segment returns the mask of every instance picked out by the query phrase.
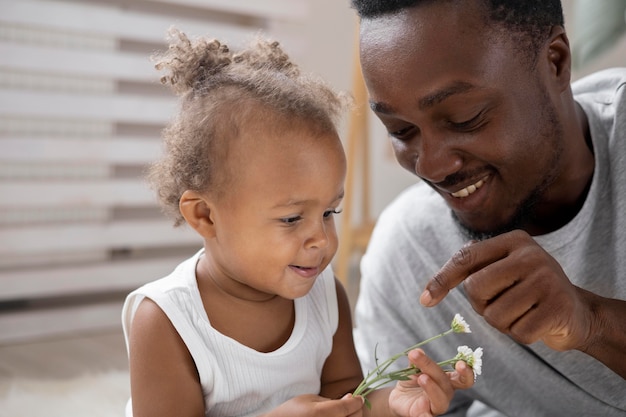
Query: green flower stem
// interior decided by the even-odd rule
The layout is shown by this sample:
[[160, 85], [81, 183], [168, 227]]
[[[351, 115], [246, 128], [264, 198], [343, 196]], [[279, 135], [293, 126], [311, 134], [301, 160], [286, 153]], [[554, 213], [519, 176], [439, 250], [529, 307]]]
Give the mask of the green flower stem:
[[[391, 357], [386, 360], [379, 365], [366, 376], [353, 393], [353, 395], [360, 395], [364, 397], [371, 392], [390, 381], [395, 380], [407, 380], [409, 375], [415, 374], [420, 372], [418, 368], [410, 367], [403, 370], [389, 373], [384, 373], [391, 364], [401, 357], [407, 356], [409, 352], [437, 339], [454, 332], [452, 328], [444, 332], [418, 343]], [[441, 363], [446, 364], [450, 361], [445, 361]]]
[[402, 354], [398, 355], [398, 359], [401, 356], [406, 356], [410, 351], [420, 347], [437, 339], [447, 335], [453, 333], [453, 329], [448, 329], [448, 330], [430, 338], [425, 340], [410, 347], [404, 350]]
[[[367, 386], [363, 388], [363, 392], [359, 394], [355, 389], [354, 395], [360, 395], [365, 398], [367, 395], [391, 381], [409, 380], [409, 376], [421, 373], [421, 369], [411, 366], [400, 370], [381, 375], [368, 382]], [[452, 371], [456, 363], [463, 359], [456, 357], [436, 363], [442, 368], [449, 366]]]

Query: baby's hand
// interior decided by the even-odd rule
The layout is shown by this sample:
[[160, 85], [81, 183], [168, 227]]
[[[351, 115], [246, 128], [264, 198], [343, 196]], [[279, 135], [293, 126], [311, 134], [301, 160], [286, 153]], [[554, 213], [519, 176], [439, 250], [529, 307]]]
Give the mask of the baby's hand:
[[420, 349], [415, 349], [408, 354], [410, 363], [421, 370], [420, 374], [412, 375], [410, 380], [398, 382], [389, 397], [389, 408], [398, 415], [405, 417], [418, 417], [439, 415], [447, 411], [455, 389], [466, 389], [471, 387], [475, 381], [472, 369], [463, 361], [457, 362], [453, 372], [444, 372], [439, 365], [431, 359]]
[[317, 395], [301, 395], [290, 399], [274, 410], [261, 417], [362, 417], [363, 399], [359, 397], [354, 397], [350, 394], [349, 394], [338, 400], [330, 400]]

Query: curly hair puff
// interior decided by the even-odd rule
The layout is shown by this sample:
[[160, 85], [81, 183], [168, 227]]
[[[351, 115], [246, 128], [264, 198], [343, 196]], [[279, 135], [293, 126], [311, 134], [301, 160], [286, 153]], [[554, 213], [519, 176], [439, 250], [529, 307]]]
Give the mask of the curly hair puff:
[[163, 158], [150, 166], [147, 178], [157, 195], [164, 212], [174, 218], [174, 226], [185, 223], [179, 209], [180, 199], [185, 190], [222, 193], [230, 179], [224, 163], [228, 154], [228, 144], [234, 140], [252, 124], [261, 120], [271, 129], [296, 123], [314, 133], [335, 132], [346, 105], [351, 101], [347, 95], [333, 91], [327, 84], [318, 78], [302, 74], [277, 42], [258, 37], [245, 49], [235, 52], [218, 40], [205, 38], [192, 39], [173, 27], [169, 32], [169, 49], [154, 56], [155, 68], [167, 72], [161, 78], [162, 83], [169, 86], [181, 98], [179, 111], [163, 132], [165, 150]]

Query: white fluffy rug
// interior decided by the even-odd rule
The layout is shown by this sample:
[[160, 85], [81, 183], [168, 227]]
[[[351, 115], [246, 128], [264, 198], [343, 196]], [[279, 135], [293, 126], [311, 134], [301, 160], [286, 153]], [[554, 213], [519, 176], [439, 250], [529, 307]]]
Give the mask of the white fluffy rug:
[[130, 393], [128, 372], [120, 371], [113, 371], [102, 374], [87, 375], [71, 379], [47, 380], [25, 379], [19, 378], [0, 383], [0, 417], [33, 417], [37, 416], [56, 417], [123, 417], [126, 403]]

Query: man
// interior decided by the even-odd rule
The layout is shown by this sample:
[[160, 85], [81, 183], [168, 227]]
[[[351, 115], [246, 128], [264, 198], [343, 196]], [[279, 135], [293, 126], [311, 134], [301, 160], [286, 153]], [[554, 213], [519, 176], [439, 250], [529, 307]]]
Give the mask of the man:
[[356, 311], [356, 343], [365, 371], [375, 368], [374, 349], [378, 358], [385, 358], [446, 329], [455, 312], [463, 315], [472, 328], [472, 334], [444, 338], [426, 349], [435, 360], [451, 356], [459, 345], [484, 348], [483, 373], [471, 390], [457, 392], [449, 411], [450, 415], [575, 416], [626, 416], [626, 226], [626, 69], [612, 69], [570, 85], [571, 54], [559, 1], [483, 0], [411, 0], [380, 1], [352, 0], [361, 19], [360, 46], [361, 63], [373, 111], [387, 128], [398, 162], [423, 180], [400, 195], [381, 215], [361, 264], [362, 280]]

